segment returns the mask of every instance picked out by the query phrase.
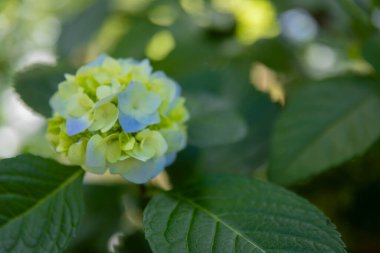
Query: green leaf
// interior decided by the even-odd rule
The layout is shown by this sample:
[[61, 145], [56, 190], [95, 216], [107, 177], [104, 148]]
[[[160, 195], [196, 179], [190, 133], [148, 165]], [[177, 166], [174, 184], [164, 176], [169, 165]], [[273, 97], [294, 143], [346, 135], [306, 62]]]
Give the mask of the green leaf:
[[188, 103], [190, 110], [190, 114], [191, 116], [189, 124], [189, 144], [199, 147], [209, 147], [227, 144], [236, 142], [244, 138], [247, 133], [247, 125], [242, 116], [232, 108], [229, 106], [229, 102], [217, 96], [213, 96], [205, 94], [201, 94], [193, 97], [189, 96]]
[[362, 51], [363, 56], [373, 67], [380, 75], [380, 35], [375, 35], [371, 37], [363, 44]]
[[275, 126], [271, 150], [271, 156], [269, 170], [269, 176], [272, 181], [283, 184], [290, 184], [330, 168], [366, 151], [380, 136], [380, 96], [375, 83], [368, 79], [356, 77], [349, 78], [335, 78], [304, 86], [289, 97], [287, 106]]
[[146, 236], [154, 252], [243, 252], [306, 252], [311, 253], [315, 252], [334, 253], [345, 252], [343, 243], [340, 238], [339, 233], [335, 231], [334, 226], [319, 210], [308, 202], [293, 193], [273, 184], [252, 179], [229, 175], [221, 176], [214, 175], [213, 177], [208, 177], [182, 190], [159, 194], [151, 200], [144, 213], [144, 221]]
[[85, 212], [78, 230], [78, 235], [71, 242], [68, 248], [65, 252], [72, 253], [88, 252], [95, 253], [107, 252], [107, 245], [109, 240], [114, 233], [121, 230], [121, 217], [123, 217], [123, 207], [122, 203], [126, 193], [131, 191], [130, 187], [118, 185], [84, 185], [83, 189], [84, 193]]
[[24, 71], [17, 74], [15, 82], [15, 88], [25, 103], [29, 106], [35, 111], [46, 117], [52, 117], [52, 112], [49, 104], [49, 100], [54, 93], [57, 89], [59, 83], [64, 80], [64, 74], [71, 70], [71, 68], [67, 66], [60, 65], [56, 66], [44, 65], [34, 65]]
[[29, 155], [22, 155], [17, 157], [0, 161], [0, 252], [25, 253], [32, 253], [47, 252], [51, 253], [60, 252], [66, 247], [73, 236], [79, 223], [83, 211], [82, 182], [83, 170], [78, 167], [70, 167], [59, 164], [53, 161]]
[[108, 14], [109, 6], [109, 1], [98, 0], [93, 2], [90, 6], [70, 19], [63, 23], [62, 31], [58, 40], [57, 45], [57, 49], [59, 56], [65, 57], [73, 53], [82, 53], [78, 49], [84, 46], [96, 33], [104, 22]]
[[190, 121], [189, 128], [189, 143], [196, 146], [201, 147], [205, 147], [216, 146], [230, 143], [234, 143], [240, 140], [246, 136], [247, 132], [247, 127], [245, 123], [243, 118], [236, 112], [232, 110], [228, 110], [224, 111], [220, 111], [202, 115], [202, 116], [195, 118]]
[[111, 54], [121, 56], [127, 58], [131, 57], [137, 59], [145, 57], [145, 48], [151, 38], [160, 28], [152, 23], [145, 19], [138, 18], [134, 18], [132, 21], [131, 30], [128, 30], [127, 32], [121, 39], [117, 44], [115, 48]]

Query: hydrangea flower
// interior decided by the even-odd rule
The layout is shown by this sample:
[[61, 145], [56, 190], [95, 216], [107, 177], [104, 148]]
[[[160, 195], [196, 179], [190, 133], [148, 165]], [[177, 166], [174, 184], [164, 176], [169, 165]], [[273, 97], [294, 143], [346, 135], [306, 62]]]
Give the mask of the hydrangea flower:
[[94, 61], [80, 68], [75, 75], [65, 75], [65, 81], [61, 82], [57, 91], [50, 100], [54, 115], [49, 121], [47, 136], [55, 150], [68, 158], [72, 164], [80, 165], [87, 171], [101, 175], [107, 171], [117, 174], [134, 183], [144, 183], [157, 175], [174, 161], [177, 153], [186, 146], [187, 138], [186, 121], [190, 118], [185, 106], [185, 99], [180, 96], [181, 91], [177, 83], [161, 72], [153, 72], [148, 60], [138, 61], [130, 59], [114, 59], [105, 55], [101, 55]]

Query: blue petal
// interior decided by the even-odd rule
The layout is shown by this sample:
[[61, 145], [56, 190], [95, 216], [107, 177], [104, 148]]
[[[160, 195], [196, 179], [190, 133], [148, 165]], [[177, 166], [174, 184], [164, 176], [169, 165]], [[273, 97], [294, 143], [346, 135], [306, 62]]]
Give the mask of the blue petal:
[[87, 66], [94, 67], [98, 67], [102, 65], [105, 60], [108, 56], [109, 55], [102, 53], [104, 54], [99, 55], [96, 59], [85, 65]]
[[177, 153], [169, 153], [165, 155], [165, 161], [166, 159], [165, 167], [167, 167], [174, 163], [175, 160], [177, 156]]
[[136, 159], [132, 158], [127, 159], [121, 162], [116, 163], [110, 165], [110, 172], [114, 174], [119, 174], [129, 181], [138, 184], [142, 184], [157, 176], [165, 167], [166, 160], [164, 156], [144, 162], [140, 161]]
[[119, 112], [119, 122], [123, 130], [127, 133], [131, 133], [136, 132], [143, 129], [147, 127], [147, 124], [142, 123], [138, 121], [133, 117], [125, 114], [120, 111]]
[[130, 82], [125, 91], [119, 94], [118, 95], [118, 103], [119, 109], [125, 113], [128, 113], [128, 109], [129, 111], [133, 102], [133, 98], [137, 95], [141, 95], [141, 93], [146, 92], [146, 89], [144, 85], [140, 83], [132, 81], [133, 82]]
[[68, 136], [72, 136], [80, 133], [84, 131], [91, 125], [91, 121], [88, 119], [88, 115], [86, 115], [80, 118], [68, 118], [66, 122], [66, 127]]
[[146, 115], [137, 117], [136, 120], [142, 123], [142, 124], [149, 125], [156, 124], [160, 122], [160, 118], [158, 112], [155, 112], [150, 115]]

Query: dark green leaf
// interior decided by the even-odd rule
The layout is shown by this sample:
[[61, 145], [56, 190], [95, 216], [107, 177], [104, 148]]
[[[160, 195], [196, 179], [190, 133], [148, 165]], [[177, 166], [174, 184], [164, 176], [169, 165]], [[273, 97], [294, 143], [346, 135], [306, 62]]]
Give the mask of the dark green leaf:
[[336, 78], [305, 86], [294, 93], [288, 100], [288, 104], [276, 124], [272, 143], [269, 173], [271, 180], [283, 184], [290, 184], [337, 165], [354, 156], [361, 154], [380, 137], [380, 97], [375, 83], [368, 79], [351, 77], [352, 78]]
[[195, 146], [202, 147], [208, 147], [215, 146], [237, 142], [245, 137], [247, 133], [247, 126], [241, 115], [233, 109], [229, 107], [228, 101], [222, 99], [216, 96], [211, 96], [204, 94], [189, 99], [189, 103], [191, 114], [191, 119], [189, 123], [189, 143]]
[[112, 235], [121, 229], [121, 218], [123, 214], [122, 198], [128, 189], [125, 187], [117, 185], [87, 185], [83, 187], [84, 189], [84, 193], [86, 210], [78, 230], [78, 235], [71, 243], [66, 252], [71, 253], [89, 252], [96, 253], [107, 252], [108, 242]]
[[24, 71], [17, 74], [15, 82], [15, 89], [20, 95], [23, 101], [35, 111], [46, 117], [51, 117], [52, 115], [51, 109], [49, 104], [49, 100], [54, 93], [57, 89], [59, 83], [64, 80], [64, 74], [71, 70], [71, 67], [61, 66], [39, 65], [34, 65]]
[[83, 170], [78, 167], [70, 167], [59, 164], [53, 161], [44, 159], [30, 155], [22, 155], [17, 157], [0, 161], [0, 252], [25, 253], [34, 253], [47, 252], [51, 253], [60, 252], [66, 247], [73, 236], [79, 223], [83, 211], [82, 182]]
[[202, 117], [198, 117], [192, 120], [189, 125], [189, 143], [196, 146], [203, 147], [217, 146], [230, 143], [234, 143], [240, 140], [246, 136], [247, 132], [247, 127], [243, 119], [237, 112], [230, 110], [225, 110], [203, 115]]
[[147, 241], [146, 240], [143, 233], [141, 232], [137, 232], [125, 238], [121, 238], [122, 242], [122, 245], [116, 248], [115, 253], [137, 253], [135, 252], [142, 253], [150, 253], [152, 252]]
[[175, 191], [158, 195], [150, 202], [144, 213], [144, 221], [146, 236], [154, 252], [244, 252], [317, 252], [332, 253], [345, 252], [343, 243], [331, 223], [319, 210], [303, 199], [292, 193], [278, 186], [257, 180], [229, 175], [223, 176], [214, 175], [179, 191]]
[[362, 52], [365, 59], [373, 66], [376, 71], [380, 74], [380, 35], [377, 35], [370, 37], [364, 44], [362, 48]]
[[294, 57], [290, 51], [287, 47], [286, 41], [279, 37], [271, 39], [264, 39], [259, 41], [252, 46], [252, 57], [256, 60], [263, 63], [270, 68], [275, 70], [284, 71], [289, 70], [293, 60], [295, 61]]

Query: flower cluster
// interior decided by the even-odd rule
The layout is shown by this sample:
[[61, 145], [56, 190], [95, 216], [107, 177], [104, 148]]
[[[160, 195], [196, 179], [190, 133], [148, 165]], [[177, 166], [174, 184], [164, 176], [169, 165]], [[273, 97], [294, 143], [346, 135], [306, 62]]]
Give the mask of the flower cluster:
[[94, 61], [80, 68], [75, 75], [65, 75], [65, 80], [59, 84], [59, 89], [49, 101], [55, 115], [49, 120], [47, 136], [56, 151], [66, 155], [71, 163], [80, 165], [87, 171], [103, 175], [108, 169], [113, 174], [118, 174], [130, 181], [136, 183], [144, 183], [157, 175], [167, 166], [173, 162], [178, 152], [186, 146], [187, 136], [185, 123], [189, 116], [184, 104], [185, 100], [180, 95], [180, 88], [177, 83], [161, 72], [153, 72], [148, 60], [139, 62], [131, 59], [114, 59], [105, 55], [101, 55]]

